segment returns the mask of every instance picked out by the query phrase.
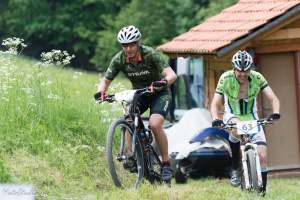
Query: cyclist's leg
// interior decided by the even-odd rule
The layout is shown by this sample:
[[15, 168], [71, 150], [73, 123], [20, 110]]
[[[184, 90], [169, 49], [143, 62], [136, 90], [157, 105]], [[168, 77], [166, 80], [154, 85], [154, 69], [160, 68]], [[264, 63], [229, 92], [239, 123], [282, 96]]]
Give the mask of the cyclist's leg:
[[268, 169], [267, 166], [267, 146], [265, 145], [258, 145], [258, 151], [260, 159], [261, 167], [261, 172], [262, 180], [263, 184], [261, 193], [262, 192], [264, 193], [266, 192], [267, 180]]
[[157, 144], [159, 149], [162, 156], [162, 162], [167, 162], [169, 161], [168, 150], [168, 143], [167, 139], [163, 126], [164, 119], [166, 116], [170, 106], [170, 96], [168, 92], [164, 91], [158, 93], [153, 100], [150, 106], [150, 112], [149, 125], [151, 129], [152, 130]]
[[155, 140], [160, 151], [162, 158], [162, 163], [167, 162], [169, 161], [168, 150], [168, 143], [167, 138], [163, 129], [164, 117], [160, 114], [154, 113], [150, 115], [149, 121], [149, 125], [154, 134]]
[[172, 178], [172, 172], [170, 166], [170, 161], [168, 153], [168, 141], [164, 130], [163, 127], [164, 118], [165, 118], [168, 112], [170, 105], [171, 98], [168, 92], [164, 91], [163, 91], [158, 94], [157, 95], [153, 100], [150, 107], [150, 112], [149, 125], [151, 129], [153, 132], [157, 145], [162, 156], [162, 165], [163, 163], [162, 172], [162, 176], [163, 180], [168, 181]]
[[[137, 101], [137, 105], [139, 110], [141, 114], [145, 112], [148, 109], [150, 100], [149, 99], [140, 97]], [[133, 147], [132, 146], [132, 136], [128, 133], [126, 131], [125, 135], [126, 141], [128, 145], [128, 147]], [[132, 120], [129, 116], [125, 119], [127, 120], [125, 121], [132, 122], [133, 118]], [[126, 108], [126, 109], [128, 113], [131, 108], [132, 110], [132, 105], [131, 105]], [[130, 152], [128, 153], [132, 152], [132, 149], [130, 148], [126, 151]]]
[[[136, 158], [134, 156], [132, 150], [132, 135], [128, 132], [130, 131], [126, 129], [124, 134], [125, 138], [125, 145], [124, 143], [125, 151], [125, 155], [129, 158], [124, 162], [123, 163], [123, 167], [128, 170], [132, 172], [137, 172]], [[128, 116], [125, 120], [130, 123], [132, 123], [132, 119], [129, 117]]]
[[[231, 161], [231, 169], [232, 167], [231, 176], [231, 181], [230, 179], [231, 185], [236, 187], [240, 185], [241, 181], [241, 162], [240, 145], [240, 141], [233, 135], [236, 135], [236, 130], [232, 130], [230, 135], [229, 138], [229, 143], [231, 150], [232, 154]], [[224, 117], [224, 122], [227, 123], [235, 123], [241, 120], [237, 117], [232, 114], [226, 114]]]
[[[132, 137], [130, 133], [129, 133], [127, 129], [125, 132], [125, 141], [127, 145], [124, 147], [126, 147], [125, 151], [129, 154], [133, 153], [132, 152], [132, 148], [131, 150], [132, 144]], [[126, 121], [130, 123], [132, 122], [132, 118], [131, 120], [128, 116], [128, 118], [125, 118]]]
[[[132, 136], [127, 130], [125, 133], [126, 149], [126, 153], [129, 158], [123, 165], [125, 169], [127, 169], [133, 172], [137, 171], [136, 166], [136, 162], [133, 156], [132, 147]], [[149, 106], [149, 99], [140, 97], [137, 101], [137, 105], [139, 110], [141, 114], [147, 110]], [[130, 112], [130, 109], [133, 109], [132, 105], [131, 105], [126, 108], [127, 112]], [[126, 119], [126, 121], [131, 122], [134, 120], [129, 116]]]
[[257, 144], [258, 145], [257, 148], [260, 160], [261, 170], [261, 174], [262, 178], [263, 186], [261, 191], [263, 195], [264, 195], [266, 191], [267, 181], [267, 175], [268, 171], [267, 164], [267, 145], [265, 135], [263, 129], [261, 128], [259, 133], [255, 135], [252, 139], [253, 140], [252, 142]]

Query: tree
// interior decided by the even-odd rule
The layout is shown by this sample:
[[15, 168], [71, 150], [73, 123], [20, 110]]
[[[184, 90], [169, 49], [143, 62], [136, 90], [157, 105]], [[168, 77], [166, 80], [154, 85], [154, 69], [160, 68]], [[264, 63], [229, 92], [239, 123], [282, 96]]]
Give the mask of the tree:
[[219, 13], [225, 8], [226, 8], [237, 2], [239, 0], [211, 0], [207, 5], [207, 7], [202, 8], [198, 10], [195, 17], [200, 21], [202, 21]]
[[136, 26], [142, 31], [142, 43], [155, 47], [165, 42], [195, 26], [208, 17], [216, 14], [224, 8], [236, 2], [236, 0], [165, 0], [163, 1], [153, 0], [47, 0], [0, 0], [0, 37], [3, 39], [7, 37], [16, 37], [23, 38], [30, 47], [25, 49], [24, 53], [30, 56], [39, 57], [41, 52], [56, 49], [66, 50], [71, 53], [77, 55], [71, 65], [90, 70], [103, 70], [107, 68], [108, 63], [113, 55], [120, 49], [120, 45], [116, 42], [116, 35], [121, 27], [132, 24]]
[[90, 59], [94, 53], [95, 45], [97, 41], [97, 31], [103, 30], [103, 19], [106, 14], [112, 15], [119, 12], [121, 6], [121, 2], [127, 2], [127, 0], [122, 0], [116, 3], [112, 0], [38, 0], [40, 1], [30, 0], [23, 1], [17, 0], [9, 0], [0, 10], [3, 14], [0, 18], [3, 24], [7, 29], [1, 37], [10, 37], [14, 36], [22, 38], [29, 43], [30, 48], [27, 48], [26, 54], [33, 56], [38, 57], [42, 51], [48, 51], [52, 49], [63, 49], [73, 53], [77, 56], [73, 65], [81, 66], [82, 68], [93, 69], [93, 67], [90, 63]]
[[[116, 37], [119, 30], [123, 27], [129, 25], [133, 25], [137, 26], [140, 30], [142, 34], [142, 43], [147, 45], [156, 46], [170, 38], [176, 34], [176, 25], [174, 20], [173, 15], [172, 7], [169, 5], [171, 1], [150, 1], [132, 0], [128, 5], [123, 8], [119, 14], [115, 17], [110, 17], [105, 20], [107, 25], [105, 30], [99, 32], [99, 38], [98, 43], [96, 48], [96, 52], [92, 60], [96, 64], [100, 70], [106, 69], [112, 56], [119, 50], [120, 50], [120, 46], [117, 42]], [[101, 63], [103, 65], [98, 65]]]

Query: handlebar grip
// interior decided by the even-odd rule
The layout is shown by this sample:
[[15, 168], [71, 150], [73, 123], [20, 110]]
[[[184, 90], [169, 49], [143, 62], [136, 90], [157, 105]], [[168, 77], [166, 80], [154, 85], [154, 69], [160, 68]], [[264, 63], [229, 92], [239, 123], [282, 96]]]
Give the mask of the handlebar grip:
[[97, 100], [101, 100], [100, 97], [101, 99], [101, 94], [102, 93], [98, 92], [94, 94], [94, 99]]
[[109, 95], [105, 96], [103, 100], [101, 98], [101, 92], [96, 92], [98, 93], [94, 94], [94, 99], [99, 103], [101, 103], [105, 101], [108, 102], [113, 102], [114, 100], [114, 95]]

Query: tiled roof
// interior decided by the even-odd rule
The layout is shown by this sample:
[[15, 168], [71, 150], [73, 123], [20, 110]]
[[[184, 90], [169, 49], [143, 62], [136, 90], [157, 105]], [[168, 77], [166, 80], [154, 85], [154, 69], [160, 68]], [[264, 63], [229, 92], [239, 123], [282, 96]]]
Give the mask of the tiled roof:
[[170, 41], [158, 47], [158, 49], [166, 53], [184, 54], [207, 53], [214, 53], [216, 50], [229, 44], [233, 41], [250, 33], [254, 29], [267, 23], [274, 18], [283, 14], [300, 3], [300, 0], [240, 0], [237, 4], [225, 9], [219, 14], [208, 19], [204, 22], [192, 28], [187, 32], [180, 35], [174, 38]]

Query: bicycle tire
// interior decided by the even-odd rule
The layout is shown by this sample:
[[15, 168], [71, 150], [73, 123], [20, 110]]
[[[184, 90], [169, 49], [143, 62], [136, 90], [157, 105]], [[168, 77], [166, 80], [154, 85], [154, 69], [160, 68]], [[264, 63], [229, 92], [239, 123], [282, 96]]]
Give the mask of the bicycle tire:
[[154, 182], [160, 183], [162, 182], [161, 177], [161, 163], [157, 154], [154, 148], [152, 146], [152, 148], [147, 154], [145, 158], [145, 169], [148, 169], [146, 170], [145, 171], [145, 176], [150, 183], [152, 184], [156, 183]]
[[[129, 161], [126, 154], [126, 149], [125, 141], [126, 143], [125, 134], [126, 129], [130, 135], [133, 136], [133, 131], [130, 124], [123, 118], [119, 118], [114, 121], [111, 125], [108, 131], [107, 141], [106, 152], [108, 163], [109, 171], [114, 184], [118, 187], [127, 188], [138, 187], [143, 179], [144, 173], [143, 155], [141, 145], [138, 139], [136, 141], [135, 148], [135, 152], [131, 154], [131, 159], [136, 162], [136, 171], [132, 171], [124, 168], [124, 163]], [[115, 141], [118, 145], [113, 145]], [[115, 158], [121, 159], [119, 160]], [[118, 129], [121, 128], [121, 130]]]
[[246, 151], [247, 163], [248, 167], [248, 171], [250, 184], [252, 189], [257, 189], [259, 188], [258, 177], [257, 171], [256, 158], [257, 155], [253, 149], [250, 149]]

